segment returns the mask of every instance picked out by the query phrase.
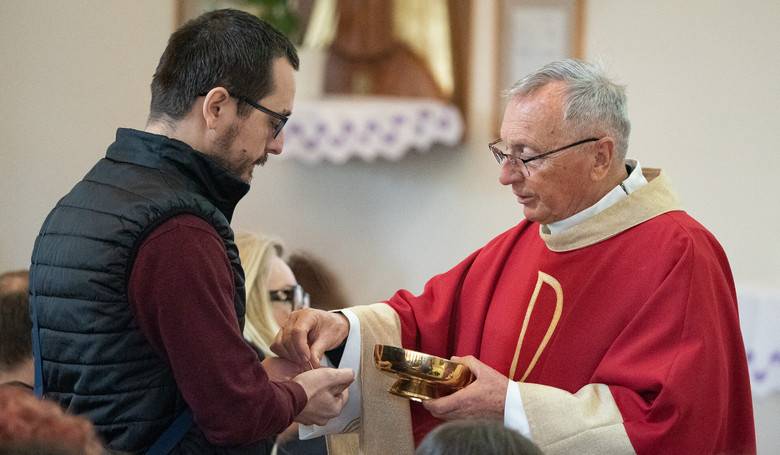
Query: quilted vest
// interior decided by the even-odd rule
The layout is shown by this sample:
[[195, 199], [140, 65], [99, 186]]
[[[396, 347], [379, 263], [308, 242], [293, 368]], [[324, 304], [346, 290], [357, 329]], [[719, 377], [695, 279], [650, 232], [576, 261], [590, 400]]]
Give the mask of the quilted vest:
[[[156, 354], [139, 330], [128, 301], [128, 280], [138, 248], [149, 233], [171, 217], [184, 213], [198, 216], [214, 227], [223, 241], [232, 267], [236, 291], [234, 302], [239, 324], [243, 329], [245, 309], [244, 278], [230, 223], [235, 205], [248, 191], [249, 185], [234, 177], [209, 158], [182, 142], [142, 131], [118, 129], [116, 141], [108, 148], [106, 155], [55, 207], [47, 217], [35, 242], [30, 275], [31, 311], [38, 317], [44, 397], [58, 402], [71, 413], [81, 415], [91, 420], [109, 449], [133, 453], [145, 451], [186, 407], [166, 361]], [[226, 453], [230, 451], [210, 449], [202, 433], [194, 425], [181, 445], [203, 447], [202, 453]]]

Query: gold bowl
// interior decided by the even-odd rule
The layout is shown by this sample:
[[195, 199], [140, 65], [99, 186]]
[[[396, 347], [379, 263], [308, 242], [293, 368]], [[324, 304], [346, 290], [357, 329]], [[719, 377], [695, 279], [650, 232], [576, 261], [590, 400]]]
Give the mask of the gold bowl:
[[393, 394], [420, 402], [424, 400], [438, 398], [451, 394], [473, 382], [475, 378], [466, 365], [439, 357], [393, 346], [376, 344], [374, 350], [375, 366], [381, 370], [395, 374], [398, 378], [389, 391]]

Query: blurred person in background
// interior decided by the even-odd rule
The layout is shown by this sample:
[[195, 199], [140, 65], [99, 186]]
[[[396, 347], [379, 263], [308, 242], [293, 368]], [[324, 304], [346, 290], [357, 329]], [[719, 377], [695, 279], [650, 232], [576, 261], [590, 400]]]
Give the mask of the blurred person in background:
[[[241, 232], [236, 234], [236, 242], [245, 276], [246, 300], [246, 319], [243, 333], [246, 339], [261, 351], [263, 358], [274, 355], [270, 350], [270, 346], [281, 326], [287, 319], [294, 308], [292, 304], [280, 299], [279, 292], [270, 292], [294, 288], [297, 284], [289, 268], [282, 258], [284, 248], [280, 242], [272, 238]], [[283, 297], [288, 297], [287, 293], [283, 292]]]
[[[269, 371], [284, 371], [289, 368], [286, 379], [302, 372], [295, 364], [277, 358], [269, 348], [281, 326], [287, 321], [292, 311], [309, 307], [309, 295], [297, 281], [291, 269], [283, 259], [284, 251], [281, 241], [269, 237], [245, 232], [237, 232], [235, 238], [245, 275], [246, 299], [246, 320], [244, 328], [244, 336], [257, 350], [260, 357], [266, 366], [278, 364], [278, 367], [270, 367]], [[298, 425], [294, 423], [276, 438], [277, 454], [287, 454], [310, 455], [327, 453], [325, 441], [322, 437], [304, 441], [298, 440]]]
[[324, 261], [310, 253], [299, 251], [292, 252], [287, 261], [290, 268], [301, 286], [309, 292], [311, 303], [311, 307], [328, 311], [339, 310], [350, 306], [349, 301], [335, 272], [326, 265]]
[[543, 455], [542, 451], [532, 442], [517, 432], [504, 426], [503, 422], [494, 420], [478, 419], [467, 419], [448, 422], [436, 428], [425, 437], [417, 449], [414, 455]]
[[91, 423], [82, 417], [67, 415], [57, 404], [37, 399], [34, 395], [16, 387], [0, 386], [0, 454], [9, 455], [99, 455], [105, 453]]
[[7, 384], [20, 386], [32, 390], [34, 379], [34, 371], [31, 336], [32, 325], [30, 320], [28, 302], [28, 295], [29, 275], [27, 271], [21, 270], [3, 273], [0, 277], [0, 384]]

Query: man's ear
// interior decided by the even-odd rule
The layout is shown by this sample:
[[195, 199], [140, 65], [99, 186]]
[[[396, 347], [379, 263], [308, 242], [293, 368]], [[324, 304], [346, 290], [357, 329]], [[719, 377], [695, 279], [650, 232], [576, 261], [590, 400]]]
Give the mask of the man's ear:
[[223, 87], [215, 87], [206, 94], [202, 107], [202, 113], [207, 129], [211, 130], [215, 129], [230, 116], [228, 107], [230, 102], [230, 96], [228, 91]]
[[611, 136], [606, 136], [594, 143], [593, 166], [591, 172], [591, 178], [595, 181], [599, 181], [607, 177], [614, 163], [615, 158], [615, 141]]

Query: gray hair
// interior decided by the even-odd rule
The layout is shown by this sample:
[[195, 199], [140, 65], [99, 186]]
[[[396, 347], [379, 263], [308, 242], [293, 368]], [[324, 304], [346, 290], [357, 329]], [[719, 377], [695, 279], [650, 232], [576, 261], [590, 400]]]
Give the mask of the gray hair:
[[599, 128], [615, 138], [617, 155], [623, 160], [626, 155], [631, 126], [627, 110], [627, 102], [624, 86], [617, 84], [608, 78], [602, 68], [593, 64], [573, 59], [566, 59], [553, 62], [546, 65], [515, 83], [507, 92], [507, 96], [511, 98], [527, 96], [549, 83], [560, 81], [565, 83], [566, 87], [565, 93], [564, 120], [570, 123], [572, 127], [579, 131], [595, 128]]
[[479, 419], [469, 419], [465, 420], [453, 420], [440, 425], [426, 436], [416, 450], [415, 455], [472, 455], [495, 454], [518, 455], [543, 455], [542, 450], [531, 441], [514, 430], [505, 427], [502, 421]]

